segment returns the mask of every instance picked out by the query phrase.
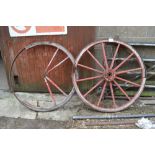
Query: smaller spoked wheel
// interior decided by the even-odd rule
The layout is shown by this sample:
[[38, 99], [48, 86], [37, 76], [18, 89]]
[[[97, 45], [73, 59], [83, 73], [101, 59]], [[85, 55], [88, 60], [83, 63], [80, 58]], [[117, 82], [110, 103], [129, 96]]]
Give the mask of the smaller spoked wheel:
[[[67, 103], [71, 98], [75, 91], [74, 87], [73, 87], [71, 75], [74, 62], [74, 58], [68, 50], [59, 44], [50, 42], [35, 42], [28, 45], [19, 51], [15, 57], [12, 63], [10, 71], [9, 79], [12, 90], [14, 95], [19, 102], [30, 109], [36, 111], [50, 111], [55, 110]], [[29, 81], [29, 87], [33, 89], [35, 88], [35, 92], [38, 90], [34, 86], [39, 85], [38, 92], [41, 90], [45, 93], [33, 93], [34, 92], [28, 93], [25, 89], [23, 93], [16, 91], [16, 89], [19, 90], [23, 87], [26, 82], [26, 85]], [[16, 73], [19, 78], [20, 83], [16, 84], [16, 82], [14, 78]], [[65, 86], [67, 82], [67, 87]], [[28, 77], [24, 76], [27, 75]]]
[[72, 76], [73, 83], [76, 91], [79, 96], [85, 104], [94, 109], [98, 111], [105, 112], [116, 112], [125, 109], [135, 102], [135, 101], [140, 95], [144, 88], [146, 79], [145, 76], [145, 68], [142, 60], [136, 50], [129, 45], [125, 43], [120, 41], [110, 40], [102, 40], [100, 41], [94, 42], [85, 47], [80, 53], [75, 61], [75, 69]]

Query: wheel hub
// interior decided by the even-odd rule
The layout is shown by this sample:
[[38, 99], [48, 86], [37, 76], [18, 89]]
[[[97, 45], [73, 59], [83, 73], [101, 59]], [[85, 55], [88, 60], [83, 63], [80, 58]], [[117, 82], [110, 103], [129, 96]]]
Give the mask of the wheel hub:
[[109, 81], [113, 81], [115, 77], [115, 73], [111, 70], [109, 70], [105, 72], [103, 77], [104, 77], [105, 80], [111, 82]]

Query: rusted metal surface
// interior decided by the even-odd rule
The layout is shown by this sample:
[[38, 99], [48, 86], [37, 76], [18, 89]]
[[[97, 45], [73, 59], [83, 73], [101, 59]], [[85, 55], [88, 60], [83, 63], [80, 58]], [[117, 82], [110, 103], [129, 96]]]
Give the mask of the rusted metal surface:
[[126, 119], [141, 118], [151, 118], [155, 117], [155, 114], [133, 114], [133, 115], [128, 114], [126, 115], [114, 115], [100, 116], [91, 116], [93, 115], [89, 116], [83, 116], [81, 115], [77, 116], [73, 116], [73, 120], [78, 120], [93, 119]]
[[[46, 41], [55, 42], [60, 44], [70, 51], [73, 56], [76, 57], [81, 49], [87, 44], [95, 39], [95, 27], [83, 26], [68, 26], [67, 31], [67, 35], [55, 36], [42, 36], [20, 37], [15, 37], [11, 38], [8, 31], [8, 27], [0, 27], [0, 43], [2, 52], [4, 56], [4, 59], [5, 67], [7, 74], [7, 78], [9, 75], [9, 69], [14, 58], [18, 51], [28, 45], [34, 42]], [[47, 66], [49, 62], [51, 57], [50, 53], [51, 47], [37, 46], [37, 47], [30, 49], [32, 50], [28, 53], [21, 55], [18, 62], [15, 65], [15, 69], [13, 70], [15, 77], [19, 83], [18, 85], [13, 88], [18, 91], [41, 92], [46, 92], [46, 90], [43, 84], [44, 82], [41, 78], [40, 76], [42, 71], [43, 71], [45, 66]], [[66, 91], [68, 91], [68, 87], [72, 87], [70, 85], [70, 75], [68, 71], [69, 70], [71, 69], [70, 65], [65, 65], [61, 68], [59, 68], [55, 74], [55, 79], [59, 79], [60, 83], [64, 85]], [[63, 54], [58, 56], [55, 61], [59, 62], [60, 59], [63, 58]], [[30, 70], [34, 70], [33, 71], [30, 76]], [[87, 61], [88, 64], [92, 62]]]
[[[74, 62], [74, 58], [73, 57], [69, 51], [59, 44], [51, 42], [35, 42], [33, 43], [28, 45], [19, 51], [18, 52], [13, 61], [11, 65], [11, 68], [9, 73], [9, 77], [10, 85], [12, 89], [14, 95], [19, 102], [27, 107], [32, 110], [37, 111], [49, 111], [57, 109], [67, 103], [71, 98], [75, 91], [73, 85], [72, 87], [68, 93], [65, 93], [65, 92], [61, 86], [57, 86], [61, 83], [56, 82], [54, 82], [58, 80], [54, 79], [53, 80], [53, 75], [57, 69], [59, 67], [63, 66], [63, 64], [69, 61], [71, 67], [73, 66]], [[50, 106], [44, 105], [43, 106], [33, 105], [35, 104], [24, 100], [17, 95], [13, 88], [14, 88], [15, 82], [13, 78], [11, 77], [14, 77], [13, 74], [14, 65], [16, 64], [17, 66], [17, 62], [21, 54], [30, 52], [34, 52], [31, 50], [31, 51], [29, 50], [38, 46], [42, 46], [42, 45], [46, 46], [50, 46], [54, 48], [55, 48], [51, 53], [51, 58], [47, 66], [45, 67], [44, 74], [41, 75], [42, 79], [45, 83], [44, 85], [46, 86], [48, 91], [49, 91], [51, 98], [51, 102]], [[56, 97], [53, 93], [53, 87], [60, 93], [58, 94], [62, 94], [65, 97], [60, 101], [58, 101]], [[65, 54], [65, 58], [63, 59], [59, 62], [55, 61], [56, 54], [58, 56], [60, 56], [62, 53]], [[71, 74], [72, 68], [70, 70], [70, 76]], [[33, 72], [33, 70], [30, 70], [30, 72]], [[37, 56], [36, 59], [38, 59]], [[68, 73], [68, 72], [69, 71], [65, 72]], [[32, 76], [29, 77], [32, 78]]]
[[155, 43], [151, 42], [153, 43], [149, 42], [150, 43], [141, 42], [128, 42], [129, 45], [136, 46], [148, 46], [146, 47], [151, 46], [151, 47], [155, 46]]
[[[105, 112], [113, 112], [120, 111], [128, 107], [135, 102], [135, 100], [139, 97], [142, 92], [144, 88], [146, 79], [145, 74], [145, 68], [143, 62], [141, 58], [138, 54], [135, 49], [134, 49], [129, 45], [125, 43], [120, 41], [108, 40], [102, 40], [95, 42], [91, 43], [84, 48], [80, 53], [77, 58], [75, 62], [75, 70], [72, 76], [73, 82], [75, 88], [77, 93], [84, 103], [94, 109], [98, 111]], [[126, 84], [130, 85], [136, 89], [135, 95], [131, 96], [121, 87], [122, 84]], [[134, 72], [136, 71], [140, 72], [139, 78], [131, 77], [125, 77], [126, 73]], [[119, 92], [127, 99], [123, 101], [117, 100], [116, 96], [117, 94], [115, 87], [119, 90]], [[87, 55], [87, 59], [93, 61], [93, 66], [84, 65], [85, 61], [82, 57]], [[119, 63], [116, 63], [117, 56], [124, 56], [123, 60]], [[90, 86], [85, 90], [81, 89], [81, 85], [85, 85]], [[107, 94], [111, 96], [111, 100], [106, 100], [105, 98]], [[85, 69], [85, 75], [87, 76], [82, 76], [81, 71]], [[134, 58], [134, 62], [131, 63], [129, 60]], [[111, 61], [108, 61], [108, 57], [112, 57]], [[87, 82], [89, 81], [93, 82], [88, 85]], [[76, 76], [78, 72], [79, 76]]]
[[88, 126], [98, 126], [111, 125], [135, 125], [136, 121], [135, 120], [133, 121], [111, 121], [107, 122], [107, 120], [105, 123], [105, 121], [91, 122], [93, 121], [89, 122], [85, 122], [85, 125]]

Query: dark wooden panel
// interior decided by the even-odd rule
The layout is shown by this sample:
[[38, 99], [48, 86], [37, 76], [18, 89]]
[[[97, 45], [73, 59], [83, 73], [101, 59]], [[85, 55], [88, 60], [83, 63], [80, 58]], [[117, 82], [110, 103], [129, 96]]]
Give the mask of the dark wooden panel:
[[[67, 35], [44, 36], [22, 37], [14, 37], [12, 38], [9, 36], [8, 27], [0, 27], [0, 42], [5, 64], [7, 75], [8, 76], [10, 65], [13, 59], [19, 50], [29, 44], [33, 42], [40, 41], [50, 41], [58, 43], [62, 45], [68, 49], [73, 55], [75, 57], [76, 57], [81, 49], [89, 43], [95, 40], [95, 27], [80, 26], [69, 26]], [[25, 52], [21, 55], [16, 63], [13, 71], [14, 71], [15, 78], [19, 81], [19, 85], [15, 85], [15, 89], [19, 91], [45, 91], [45, 87], [43, 83], [43, 79], [42, 77], [44, 70], [48, 63], [52, 55], [52, 50], [56, 50], [54, 48], [42, 46], [39, 46], [32, 49], [27, 52]], [[67, 91], [69, 89], [71, 81], [71, 64], [68, 62], [52, 74], [52, 78], [58, 81], [61, 86]], [[57, 57], [56, 61], [59, 62], [65, 56], [62, 54], [58, 57]], [[88, 62], [89, 64], [89, 60], [87, 60]]]

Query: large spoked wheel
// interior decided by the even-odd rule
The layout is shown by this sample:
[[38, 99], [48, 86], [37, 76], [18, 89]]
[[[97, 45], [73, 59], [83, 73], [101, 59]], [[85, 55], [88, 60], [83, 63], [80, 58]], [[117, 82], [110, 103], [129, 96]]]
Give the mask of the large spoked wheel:
[[[13, 93], [17, 100], [22, 104], [32, 110], [42, 112], [55, 110], [67, 103], [71, 98], [75, 91], [74, 87], [73, 86], [71, 77], [70, 75], [70, 80], [65, 77], [69, 77], [68, 74], [71, 75], [72, 71], [72, 68], [74, 63], [74, 59], [70, 52], [65, 48], [59, 44], [50, 42], [36, 42], [26, 46], [26, 47], [20, 50], [15, 57], [12, 63], [10, 70], [9, 78], [11, 88], [14, 88], [15, 84], [13, 77], [13, 72], [19, 64], [21, 65], [25, 62], [19, 62], [22, 61], [27, 61], [23, 59], [26, 59], [29, 55], [29, 59], [32, 59], [32, 55], [30, 54], [32, 51], [34, 56], [34, 52], [37, 52], [37, 50], [31, 50], [39, 46], [42, 46], [44, 50], [46, 47], [50, 48], [48, 52], [46, 50], [46, 54], [42, 50], [43, 56], [46, 56], [46, 61], [48, 56], [48, 58], [49, 62], [45, 65], [45, 61], [42, 61], [38, 60], [39, 64], [40, 63], [44, 62], [41, 66], [43, 68], [37, 68], [37, 63], [33, 62], [34, 64], [35, 70], [32, 69], [30, 65], [29, 68], [30, 68], [29, 73], [28, 73], [31, 79], [36, 75], [34, 70], [38, 71], [42, 70], [39, 75], [44, 87], [48, 90], [49, 94], [50, 95], [43, 95], [34, 93], [30, 93], [30, 96], [26, 95], [24, 95], [21, 93], [14, 90], [12, 90]], [[63, 88], [63, 83], [65, 86], [66, 79], [67, 79], [67, 81], [71, 85], [67, 87], [67, 92], [64, 86]], [[62, 80], [62, 75], [58, 72], [56, 71], [61, 70], [66, 76], [63, 77], [64, 79]], [[33, 57], [33, 61], [34, 61], [38, 59], [36, 54], [36, 58]], [[68, 67], [68, 71], [62, 70], [67, 67], [66, 66]], [[33, 101], [36, 99], [37, 103]], [[26, 65], [25, 68], [23, 69], [26, 69]], [[19, 58], [22, 57], [22, 59]], [[44, 59], [44, 57], [41, 58]], [[37, 53], [40, 54], [42, 53]], [[60, 83], [61, 80], [61, 85]]]
[[140, 95], [144, 88], [146, 79], [145, 76], [145, 68], [141, 58], [137, 52], [129, 45], [125, 43], [120, 41], [108, 40], [103, 40], [94, 42], [85, 47], [80, 53], [75, 61], [75, 69], [72, 76], [73, 83], [76, 91], [79, 96], [85, 104], [98, 111], [105, 112], [116, 112], [125, 109], [135, 102], [135, 101]]

